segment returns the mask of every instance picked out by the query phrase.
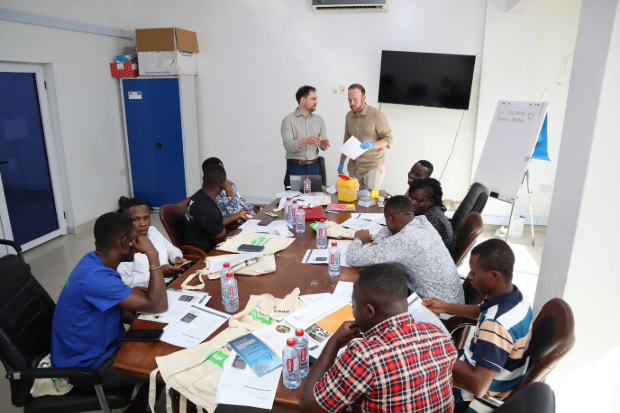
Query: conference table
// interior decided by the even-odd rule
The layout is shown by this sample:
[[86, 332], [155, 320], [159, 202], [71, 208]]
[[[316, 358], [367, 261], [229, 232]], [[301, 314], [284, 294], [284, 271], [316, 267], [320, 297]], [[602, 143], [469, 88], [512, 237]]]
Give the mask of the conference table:
[[[308, 225], [312, 222], [307, 221], [305, 233], [297, 234], [294, 229], [289, 230], [294, 233], [295, 241], [285, 249], [276, 253], [276, 272], [258, 276], [237, 276], [241, 311], [245, 308], [250, 296], [268, 293], [277, 298], [283, 298], [298, 286], [301, 295], [333, 292], [339, 281], [354, 281], [361, 268], [342, 267], [340, 276], [332, 277], [328, 275], [327, 265], [312, 265], [300, 263], [307, 249], [316, 249], [316, 232]], [[155, 358], [176, 352], [183, 349], [159, 340], [159, 342], [124, 342], [113, 366], [113, 371], [147, 379], [156, 366]], [[279, 406], [298, 410], [301, 397], [301, 387], [295, 390], [286, 389], [280, 380], [274, 403]], [[221, 301], [221, 288], [219, 279], [211, 280], [204, 276], [205, 289], [193, 291], [207, 292], [212, 297], [208, 303], [208, 307], [221, 311], [225, 311]], [[205, 267], [205, 262], [198, 262], [167, 288], [179, 288], [188, 276]], [[131, 325], [130, 329], [154, 329], [163, 328], [166, 324], [136, 319]], [[327, 220], [341, 223], [350, 218], [352, 213], [326, 213]], [[265, 212], [273, 212], [280, 202], [276, 199], [260, 211], [255, 218], [260, 219], [266, 218]], [[375, 213], [384, 211], [376, 205], [369, 207], [359, 207], [355, 201], [356, 213]], [[210, 339], [228, 327], [228, 322], [206, 339]], [[213, 250], [207, 255], [214, 256], [230, 253]], [[189, 284], [194, 285], [200, 283], [197, 276]], [[332, 203], [338, 203], [337, 195], [332, 195]], [[277, 213], [283, 220], [283, 210]]]

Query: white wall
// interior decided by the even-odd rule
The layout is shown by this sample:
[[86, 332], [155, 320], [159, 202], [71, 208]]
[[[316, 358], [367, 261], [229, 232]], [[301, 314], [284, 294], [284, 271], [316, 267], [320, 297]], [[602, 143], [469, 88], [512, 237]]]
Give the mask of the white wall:
[[617, 97], [620, 91], [620, 7], [618, 0], [584, 1], [577, 42], [556, 181], [556, 191], [553, 196], [550, 218], [535, 304], [535, 313], [541, 304], [554, 297], [563, 297], [574, 310], [576, 343], [574, 348], [550, 375], [549, 381], [556, 393], [559, 412], [620, 412], [620, 334], [614, 319], [620, 312], [620, 282], [617, 257], [620, 250], [620, 240], [602, 216], [604, 206], [620, 205], [620, 196], [616, 182], [620, 172], [618, 157], [620, 150], [617, 132], [620, 128], [620, 104]]
[[[176, 25], [197, 32], [200, 46], [199, 73], [197, 80], [201, 157], [218, 156], [223, 160], [231, 178], [244, 196], [271, 197], [282, 189], [285, 167], [284, 154], [279, 131], [282, 118], [297, 107], [294, 95], [298, 87], [308, 83], [318, 89], [319, 103], [317, 113], [325, 119], [328, 135], [335, 145], [325, 154], [330, 184], [335, 181], [339, 155], [337, 150], [343, 139], [345, 114], [349, 111], [346, 94], [335, 95], [331, 92], [339, 86], [359, 82], [366, 86], [369, 104], [377, 105], [377, 100], [381, 50], [396, 50], [478, 55], [470, 109], [465, 115], [452, 158], [443, 178], [446, 198], [461, 200], [468, 188], [474, 136], [484, 23], [485, 1], [436, 0], [431, 2], [419, 0], [390, 0], [390, 11], [383, 13], [314, 13], [310, 1], [250, 0], [230, 2], [186, 2], [182, 8], [164, 1], [138, 1], [133, 2], [136, 9], [134, 25], [138, 28]], [[386, 153], [388, 167], [384, 187], [391, 193], [405, 193], [406, 174], [417, 159], [428, 159], [436, 165], [438, 178], [448, 157], [462, 112], [449, 110], [389, 105], [382, 105], [395, 135], [394, 147]]]
[[[581, 0], [523, 0], [512, 11], [506, 12], [506, 0], [489, 0], [487, 4], [482, 70], [482, 76], [473, 162], [472, 177], [477, 166], [498, 100], [533, 101], [549, 101], [549, 118], [548, 129], [550, 162], [532, 160], [530, 174], [533, 193], [533, 216], [538, 217], [548, 217], [552, 193], [540, 191], [540, 186], [554, 184], [571, 70], [581, 4]], [[506, 217], [510, 215], [510, 204], [490, 199], [483, 214]], [[515, 214], [530, 216], [526, 193], [523, 189], [515, 210]], [[547, 223], [542, 218], [539, 223]]]
[[[110, 76], [109, 62], [126, 46], [131, 44], [130, 40], [0, 20], [0, 60], [7, 61], [51, 64], [52, 70], [47, 70], [45, 74], [53, 73], [58, 110], [60, 137], [56, 136], [64, 150], [66, 174], [70, 196], [68, 210], [69, 226], [78, 226], [116, 208], [119, 195], [128, 195], [128, 182], [126, 177], [121, 177], [120, 170], [127, 168], [122, 125], [118, 81]], [[17, 2], [1, 0], [0, 7], [97, 24], [108, 24], [115, 28], [116, 15], [125, 16], [121, 1], [116, 4], [119, 8], [114, 9], [111, 4], [104, 5], [99, 2], [84, 2], [62, 1], [53, 2], [29, 1]]]

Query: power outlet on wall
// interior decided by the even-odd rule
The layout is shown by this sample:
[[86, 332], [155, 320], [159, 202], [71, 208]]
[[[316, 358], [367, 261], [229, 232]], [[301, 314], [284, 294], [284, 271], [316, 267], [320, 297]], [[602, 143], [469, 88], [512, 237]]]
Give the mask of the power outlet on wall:
[[346, 92], [346, 86], [338, 86], [339, 93], [341, 94], [345, 94]]
[[540, 192], [552, 192], [552, 185], [548, 185], [542, 184], [540, 186]]

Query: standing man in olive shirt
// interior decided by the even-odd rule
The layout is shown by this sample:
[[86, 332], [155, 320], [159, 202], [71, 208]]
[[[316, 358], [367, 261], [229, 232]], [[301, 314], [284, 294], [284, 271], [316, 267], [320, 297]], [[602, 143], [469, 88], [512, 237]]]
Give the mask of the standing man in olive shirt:
[[[348, 90], [348, 98], [351, 111], [347, 113], [345, 120], [345, 126], [344, 143], [353, 135], [361, 142], [360, 148], [369, 150], [355, 160], [349, 160], [347, 170], [350, 176], [359, 180], [360, 189], [381, 189], [386, 170], [385, 159], [385, 147], [389, 148], [393, 142], [393, 136], [386, 116], [378, 109], [367, 104], [364, 86], [358, 84], [352, 84]], [[342, 153], [337, 173], [342, 174], [344, 169], [344, 163], [348, 157]]]
[[303, 86], [296, 92], [296, 99], [298, 103], [298, 108], [282, 120], [281, 134], [286, 154], [287, 166], [284, 184], [287, 190], [290, 186], [290, 175], [320, 175], [318, 160], [319, 149], [326, 150], [331, 146], [326, 136], [326, 130], [324, 120], [319, 116], [312, 113], [316, 110], [318, 102], [315, 88], [310, 86]]

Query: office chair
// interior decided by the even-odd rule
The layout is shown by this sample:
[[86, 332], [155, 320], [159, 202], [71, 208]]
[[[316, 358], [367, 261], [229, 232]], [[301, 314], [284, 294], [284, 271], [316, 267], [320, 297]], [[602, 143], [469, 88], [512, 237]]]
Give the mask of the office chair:
[[525, 387], [517, 394], [513, 397], [494, 410], [494, 413], [555, 413], [555, 400], [553, 391], [550, 386], [542, 382], [535, 382]]
[[323, 157], [319, 155], [318, 160], [320, 170], [320, 174], [322, 178], [322, 184], [323, 186], [327, 186], [327, 176], [326, 172], [325, 161]]
[[462, 224], [472, 211], [481, 214], [487, 202], [489, 195], [489, 190], [483, 184], [475, 182], [472, 185], [466, 196], [461, 203], [455, 212], [451, 220], [451, 222], [454, 234], [457, 234]]
[[162, 224], [172, 244], [178, 248], [183, 252], [185, 258], [189, 260], [202, 261], [206, 257], [207, 253], [199, 247], [183, 244], [184, 218], [185, 211], [190, 198], [187, 198], [176, 204], [169, 204], [161, 206], [159, 212], [159, 216]]
[[456, 245], [456, 252], [454, 258], [454, 264], [458, 267], [462, 264], [463, 260], [467, 254], [474, 246], [477, 239], [484, 231], [484, 224], [481, 215], [476, 212], [471, 212], [460, 226], [458, 233], [456, 233], [455, 241]]
[[[20, 246], [11, 241], [0, 240], [0, 244], [15, 247], [18, 255], [10, 254], [0, 258], [0, 274], [2, 285], [0, 292], [0, 358], [7, 372], [6, 377], [10, 382], [12, 404], [17, 407], [23, 407], [25, 413], [62, 413], [81, 412], [102, 410], [107, 413], [112, 409], [122, 408], [129, 405], [134, 386], [103, 391], [100, 377], [96, 371], [84, 368], [36, 368], [40, 360], [51, 352], [52, 321], [55, 309], [55, 303], [30, 272], [30, 266], [23, 261]], [[80, 381], [93, 386], [94, 392], [85, 392], [75, 388], [63, 396], [44, 396], [33, 398], [29, 392], [36, 378], [67, 378]]]

